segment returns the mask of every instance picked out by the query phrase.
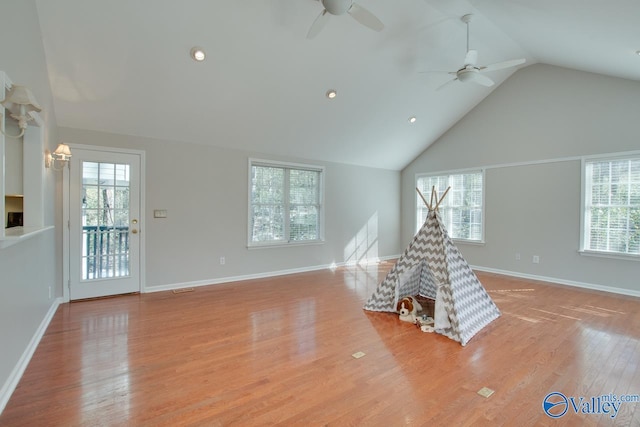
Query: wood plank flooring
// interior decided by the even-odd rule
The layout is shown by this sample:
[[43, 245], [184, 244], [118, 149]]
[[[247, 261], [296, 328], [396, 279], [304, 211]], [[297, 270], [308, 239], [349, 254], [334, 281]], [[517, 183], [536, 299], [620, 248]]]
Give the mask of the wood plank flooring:
[[[477, 274], [503, 314], [464, 346], [440, 335], [424, 333], [392, 314], [363, 312], [363, 303], [393, 264], [389, 262], [367, 267], [351, 267], [197, 288], [192, 292], [176, 294], [169, 292], [135, 295], [61, 305], [0, 419], [1, 426], [488, 426], [640, 426], [640, 402], [622, 402], [617, 416], [575, 413], [572, 409], [556, 420], [543, 413], [542, 401], [549, 392], [560, 392], [567, 396], [640, 395], [640, 299], [482, 273]], [[487, 399], [476, 392], [485, 385], [496, 392]], [[358, 360], [351, 356], [358, 350], [367, 354]]]

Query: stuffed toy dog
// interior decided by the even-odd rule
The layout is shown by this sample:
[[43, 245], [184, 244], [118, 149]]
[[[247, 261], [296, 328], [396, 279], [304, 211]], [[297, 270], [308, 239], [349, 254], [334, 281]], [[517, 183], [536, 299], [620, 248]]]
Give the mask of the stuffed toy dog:
[[422, 311], [422, 307], [414, 297], [409, 296], [402, 299], [398, 302], [397, 306], [397, 310], [399, 314], [399, 320], [416, 324], [417, 315], [418, 311]]

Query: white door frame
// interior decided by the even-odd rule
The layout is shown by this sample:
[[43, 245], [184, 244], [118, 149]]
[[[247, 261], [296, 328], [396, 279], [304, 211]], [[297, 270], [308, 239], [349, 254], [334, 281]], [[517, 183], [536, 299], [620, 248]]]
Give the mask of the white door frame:
[[[140, 221], [139, 226], [140, 252], [140, 292], [144, 293], [146, 289], [146, 247], [145, 243], [146, 239], [145, 226], [146, 220], [145, 211], [145, 178], [146, 174], [145, 157], [145, 151], [141, 150], [137, 150], [79, 144], [68, 143], [71, 149], [72, 153], [75, 148], [84, 150], [102, 152], [131, 154], [140, 156]], [[63, 219], [62, 223], [63, 265], [63, 298], [64, 302], [70, 302], [70, 262], [71, 258], [70, 249], [70, 177], [68, 167], [65, 167], [63, 171]]]

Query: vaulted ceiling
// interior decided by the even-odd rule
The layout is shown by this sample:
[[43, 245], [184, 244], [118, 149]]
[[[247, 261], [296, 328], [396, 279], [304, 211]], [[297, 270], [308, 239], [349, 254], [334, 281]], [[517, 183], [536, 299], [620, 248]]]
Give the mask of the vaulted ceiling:
[[[37, 4], [58, 125], [63, 126], [240, 149], [261, 153], [355, 164], [399, 171], [519, 68], [538, 62], [640, 81], [640, 24], [640, 1], [632, 0], [357, 0], [359, 4], [377, 16], [386, 27], [379, 33], [365, 27], [347, 15], [330, 17], [325, 28], [314, 39], [306, 39], [309, 28], [324, 7], [316, 0], [55, 0], [37, 0]], [[432, 70], [455, 71], [463, 65], [466, 51], [466, 27], [459, 17], [469, 13], [475, 15], [470, 25], [470, 48], [478, 51], [480, 66], [517, 58], [527, 59], [518, 67], [484, 73], [497, 83], [492, 87], [457, 81], [437, 89], [453, 76], [441, 73], [423, 73]], [[192, 46], [203, 46], [208, 56], [199, 64], [188, 56]], [[330, 101], [324, 94], [334, 88], [338, 95]]]

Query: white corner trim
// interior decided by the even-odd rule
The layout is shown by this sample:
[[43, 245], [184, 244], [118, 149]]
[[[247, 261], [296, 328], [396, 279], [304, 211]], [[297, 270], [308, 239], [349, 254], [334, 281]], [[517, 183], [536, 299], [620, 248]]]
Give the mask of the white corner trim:
[[18, 384], [31, 359], [56, 311], [59, 305], [63, 302], [63, 298], [56, 298], [53, 302], [38, 328], [31, 339], [28, 345], [4, 384], [0, 390], [0, 414], [2, 413], [11, 396]]
[[635, 297], [640, 297], [640, 291], [630, 289], [580, 282], [556, 278], [529, 274], [479, 266], [470, 266], [474, 270], [475, 270], [521, 278], [535, 280], [557, 284], [611, 293]]
[[233, 276], [211, 279], [154, 286], [148, 286], [144, 288], [143, 292], [148, 293], [175, 290], [179, 289], [204, 286], [221, 284], [240, 281], [266, 278], [285, 275], [328, 269], [335, 269], [342, 266], [364, 265], [375, 264], [384, 261], [399, 258], [400, 255], [387, 256], [362, 260], [358, 262], [345, 262], [306, 267], [260, 273], [237, 276]]

